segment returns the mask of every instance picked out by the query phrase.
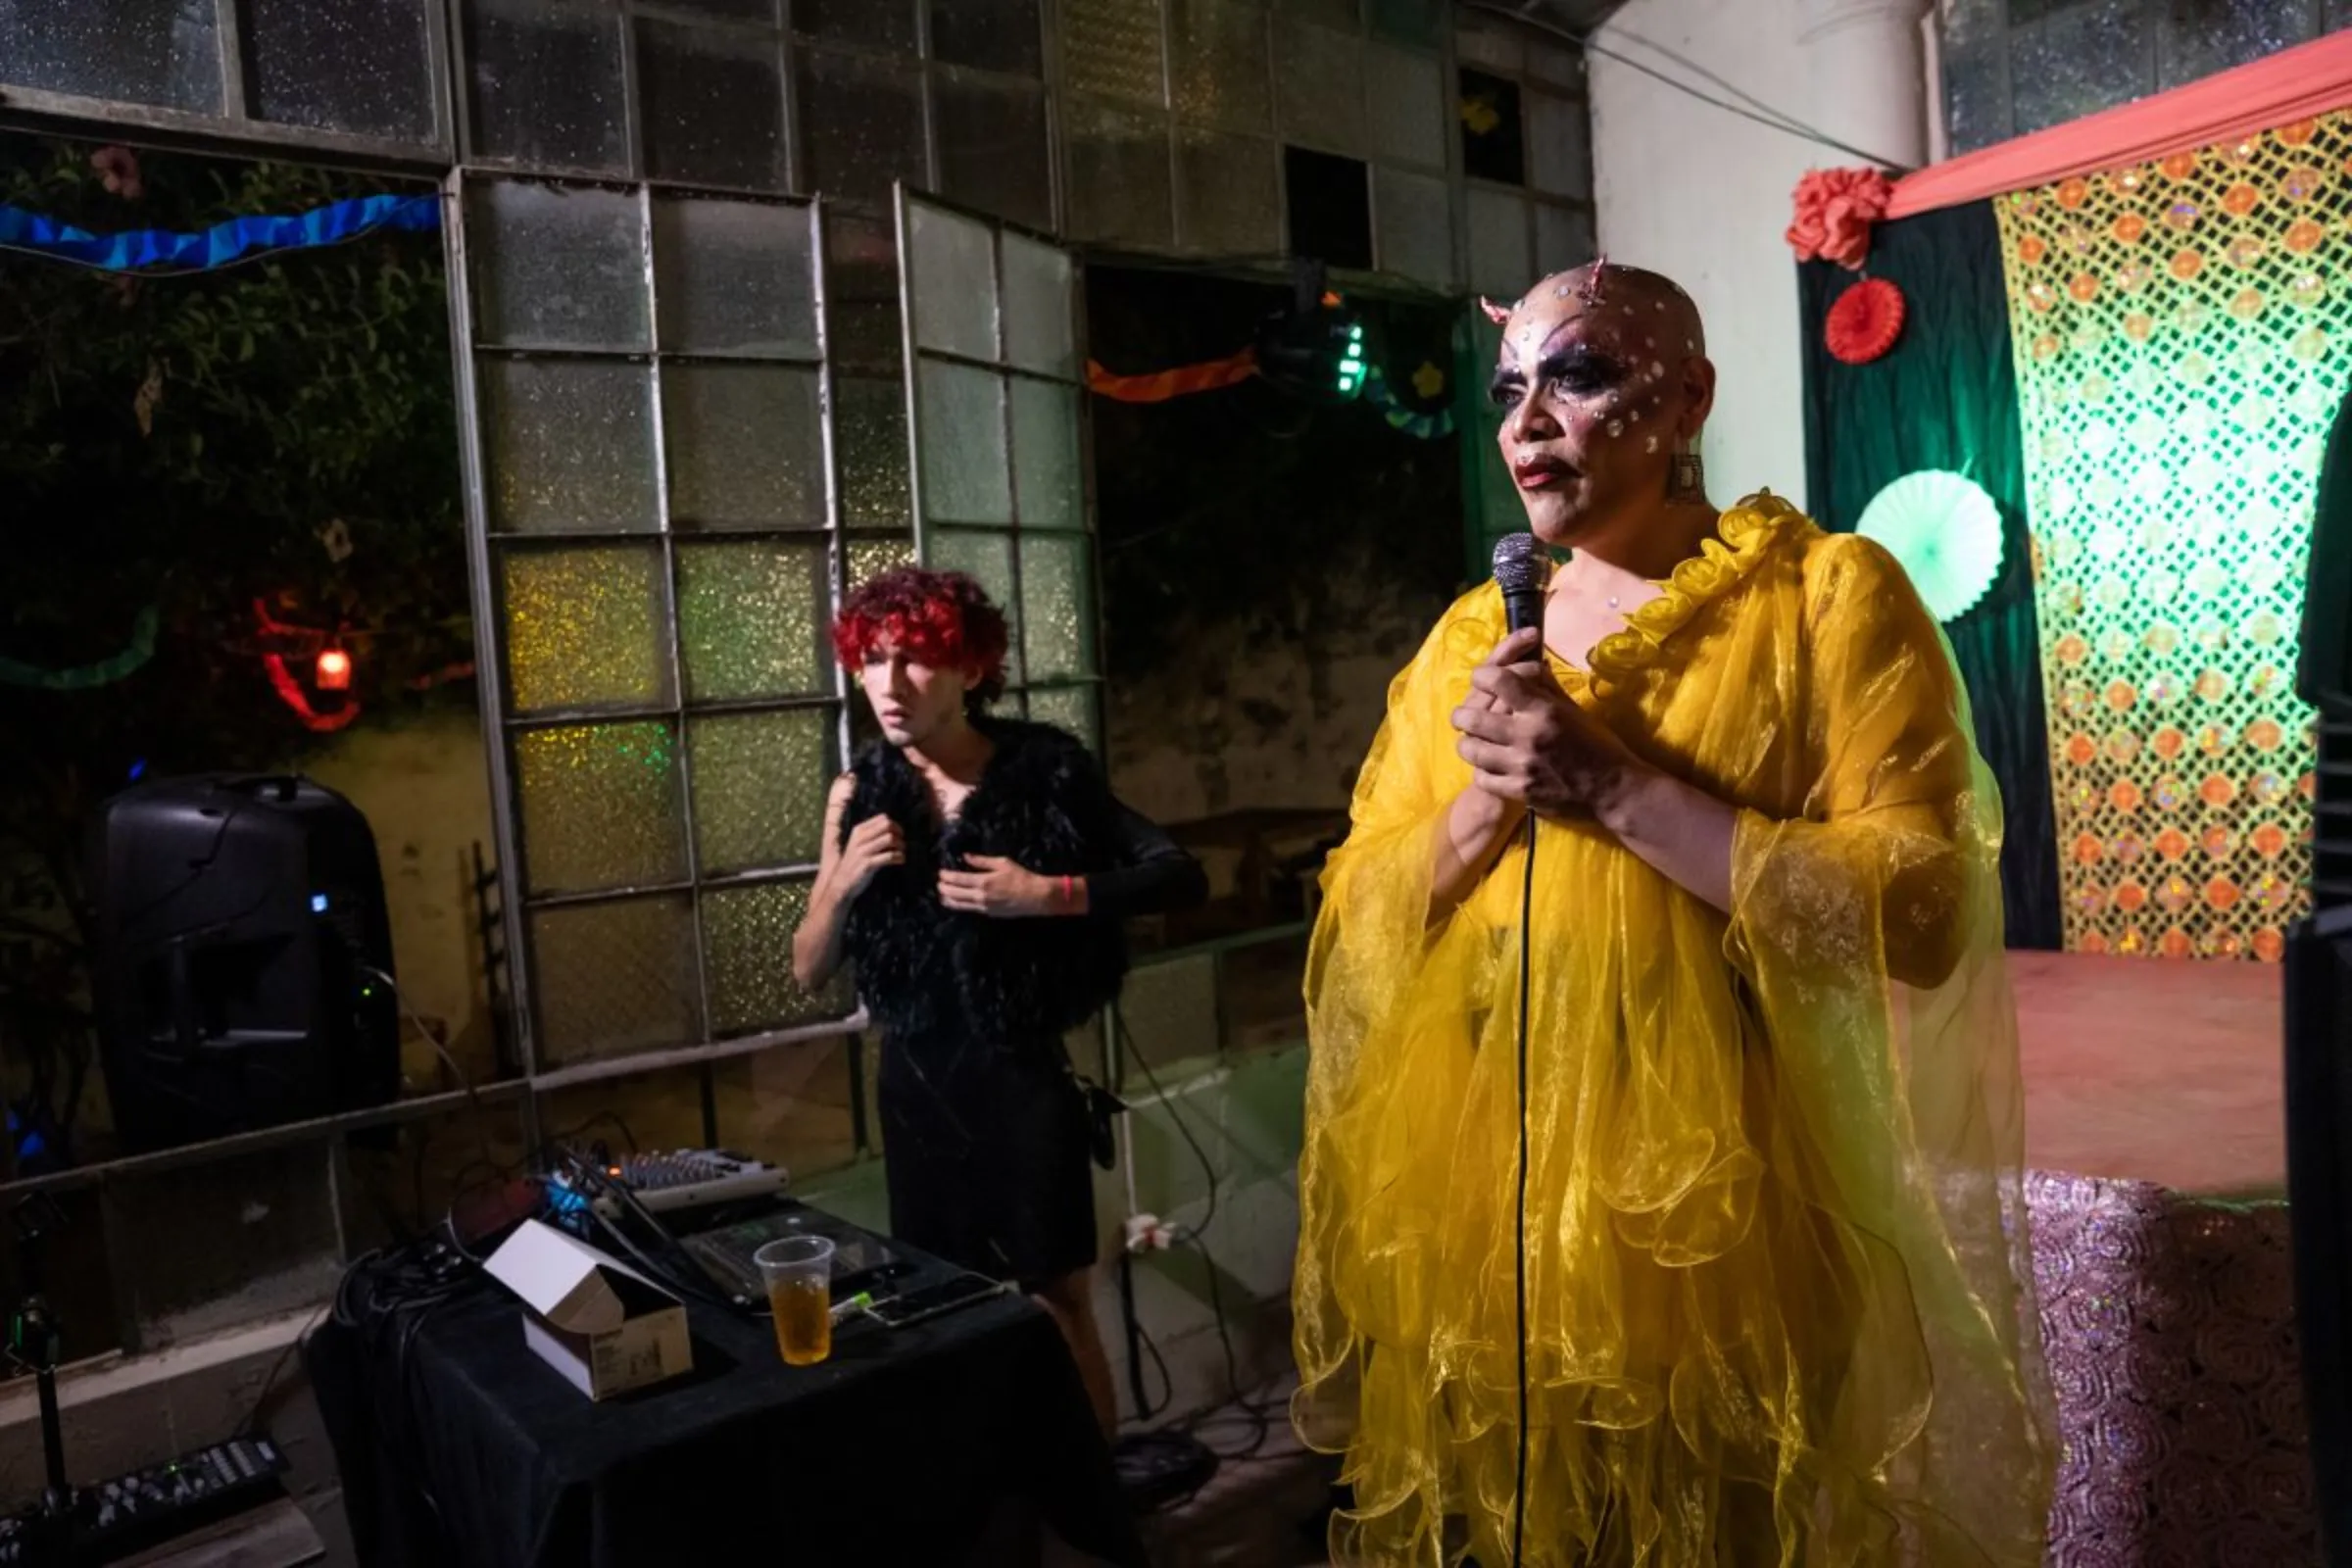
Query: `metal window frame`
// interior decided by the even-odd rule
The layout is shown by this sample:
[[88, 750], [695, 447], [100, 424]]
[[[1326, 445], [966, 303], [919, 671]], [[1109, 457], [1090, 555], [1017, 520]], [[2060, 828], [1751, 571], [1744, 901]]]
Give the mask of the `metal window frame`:
[[[1020, 655], [1019, 681], [1008, 683], [1006, 697], [1017, 698], [1025, 715], [1032, 691], [1085, 691], [1095, 740], [1104, 737], [1101, 551], [1096, 513], [1091, 411], [1084, 374], [1089, 353], [1085, 330], [1086, 260], [1072, 245], [1023, 225], [898, 183], [894, 190], [910, 496], [917, 560], [929, 564], [935, 530], [1001, 537], [1005, 541]], [[998, 413], [1005, 457], [1009, 518], [1004, 526], [933, 520], [928, 514], [922, 457], [921, 368], [926, 362], [982, 371], [996, 378]], [[921, 347], [917, 337], [912, 224], [916, 205], [988, 229], [993, 280], [993, 358], [984, 361], [956, 352]], [[1079, 528], [1024, 528], [1013, 426], [1012, 384], [1023, 380], [1059, 387], [1072, 393], [1076, 410], [1080, 521]], [[1036, 679], [1030, 666], [1028, 611], [1022, 567], [1021, 540], [1031, 533], [1050, 538], [1081, 540], [1085, 549], [1090, 641], [1088, 667], [1078, 674]], [[1013, 364], [1008, 353], [1005, 322], [1007, 290], [1004, 255], [1007, 234], [1057, 253], [1069, 263], [1068, 323], [1075, 374], [1064, 376]]]
[[459, 71], [450, 7], [464, 0], [416, 0], [424, 37], [424, 84], [433, 122], [430, 135], [422, 141], [266, 120], [253, 111], [245, 65], [246, 7], [250, 0], [215, 0], [214, 67], [221, 89], [221, 112], [216, 114], [133, 101], [0, 83], [0, 126], [47, 134], [158, 139], [177, 149], [253, 157], [258, 150], [299, 154], [320, 161], [441, 175], [457, 163], [458, 130], [450, 87]]
[[[647, 180], [557, 180], [559, 187], [626, 191], [634, 203], [646, 312], [645, 346], [519, 350], [486, 339], [474, 322], [474, 277], [460, 273], [466, 308], [459, 369], [469, 466], [468, 539], [478, 545], [477, 589], [485, 726], [495, 725], [494, 783], [502, 808], [502, 861], [511, 867], [509, 941], [521, 956], [518, 1035], [527, 1080], [538, 1090], [711, 1062], [779, 1045], [834, 1037], [858, 1027], [858, 1011], [719, 1039], [713, 1025], [714, 1004], [705, 924], [706, 893], [811, 879], [816, 866], [805, 861], [710, 875], [702, 867], [694, 802], [691, 728], [699, 717], [774, 712], [828, 712], [835, 759], [846, 755], [846, 702], [838, 671], [820, 662], [820, 689], [782, 695], [696, 702], [688, 691], [679, 607], [680, 545], [779, 543], [816, 552], [823, 590], [836, 604], [845, 553], [823, 255], [824, 204], [809, 199]], [[478, 371], [482, 360], [507, 357], [646, 366], [658, 517], [655, 528], [493, 531], [489, 515]], [[531, 891], [527, 883], [514, 739], [536, 728], [631, 722], [662, 722], [672, 731], [678, 763], [676, 820], [683, 836], [683, 875], [591, 890]], [[662, 590], [656, 612], [668, 694], [661, 701], [508, 712], [505, 625], [500, 604], [506, 559], [513, 554], [621, 542], [659, 554]], [[682, 536], [673, 514], [664, 368], [675, 364], [772, 367], [814, 374], [819, 397], [818, 447], [823, 492], [821, 524], [697, 530]], [[536, 912], [680, 896], [689, 904], [698, 1040], [663, 1049], [560, 1063], [542, 1059], [530, 926]], [[673, 349], [663, 343], [653, 211], [662, 200], [701, 200], [806, 214], [814, 353], [751, 355]], [[456, 172], [451, 180], [461, 203], [475, 186], [544, 182], [495, 170]]]
[[[1058, 238], [927, 193], [911, 192], [902, 180], [894, 186], [894, 214], [898, 250], [903, 371], [906, 408], [910, 498], [919, 559], [926, 559], [931, 526], [924, 502], [918, 370], [924, 358], [990, 371], [1000, 378], [1010, 521], [1004, 530], [1016, 597], [1021, 595], [1019, 477], [1013, 443], [1011, 382], [1016, 376], [1071, 388], [1076, 396], [1081, 525], [1078, 529], [1035, 529], [1051, 537], [1083, 539], [1085, 545], [1094, 666], [1080, 678], [1052, 680], [1041, 686], [1029, 679], [1027, 649], [1023, 646], [1023, 684], [1016, 690], [1025, 715], [1033, 690], [1081, 691], [1088, 707], [1095, 744], [1107, 748], [1106, 679], [1101, 666], [1105, 635], [1092, 402], [1084, 376], [1092, 363], [1086, 307], [1087, 253]], [[916, 337], [910, 215], [916, 202], [988, 228], [997, 297], [994, 302], [996, 361], [984, 364], [962, 356], [919, 348]], [[1006, 354], [1004, 238], [1008, 234], [1060, 253], [1071, 265], [1067, 309], [1076, 380], [1014, 367]], [[1121, 1060], [1115, 1002], [1100, 1016], [1095, 1070], [1104, 1084], [1118, 1080]], [[1029, 620], [1025, 602], [1018, 610], [1024, 644]]]
[[[865, 1026], [863, 1011], [715, 1039], [702, 910], [706, 892], [810, 879], [816, 867], [805, 862], [714, 875], [704, 875], [694, 824], [689, 726], [693, 717], [779, 711], [831, 711], [830, 743], [846, 756], [849, 706], [837, 670], [819, 664], [828, 689], [785, 696], [691, 703], [686, 689], [677, 603], [678, 532], [672, 525], [660, 368], [666, 363], [786, 366], [818, 376], [824, 520], [816, 526], [710, 530], [687, 543], [785, 541], [820, 552], [819, 582], [837, 606], [852, 533], [843, 526], [824, 254], [826, 204], [813, 199], [641, 179], [558, 177], [461, 164], [442, 171], [443, 229], [469, 595], [476, 625], [478, 697], [485, 748], [520, 1075], [461, 1091], [430, 1094], [0, 1184], [0, 1197], [99, 1188], [292, 1146], [321, 1144], [331, 1172], [341, 1168], [349, 1134], [504, 1104], [516, 1105], [526, 1149], [539, 1146], [543, 1097], [579, 1086], [697, 1067], [703, 1070], [709, 1122], [709, 1072], [719, 1062], [811, 1040], [840, 1040], [851, 1054], [853, 1104], [862, 1094], [855, 1036]], [[653, 407], [658, 528], [491, 532], [478, 367], [485, 356], [646, 365]], [[644, 348], [516, 350], [484, 341], [478, 326], [466, 202], [473, 186], [495, 183], [554, 184], [626, 191], [633, 199], [645, 274], [648, 341]], [[674, 727], [680, 771], [678, 810], [688, 868], [684, 880], [555, 895], [526, 892], [512, 738], [536, 727], [662, 719]], [[507, 701], [501, 566], [507, 553], [622, 542], [659, 551], [662, 568], [659, 627], [671, 689], [669, 703], [511, 712]], [[529, 917], [539, 909], [617, 903], [665, 894], [689, 899], [700, 1040], [678, 1047], [559, 1064], [541, 1062]], [[798, 209], [808, 215], [815, 355], [753, 356], [675, 351], [662, 347], [652, 225], [654, 202], [676, 197]], [[135, 1349], [135, 1318], [124, 1316], [119, 1327]], [[863, 1150], [863, 1126], [853, 1125], [853, 1146]], [[334, 1210], [342, 1245], [342, 1195]]]
[[[903, 387], [906, 396], [910, 508], [905, 536], [885, 527], [852, 526], [843, 515], [828, 234], [836, 213], [903, 224], [904, 184], [889, 204], [834, 201], [808, 191], [808, 144], [797, 66], [804, 51], [890, 61], [920, 78], [924, 174], [937, 187], [944, 168], [937, 87], [943, 74], [1043, 94], [1052, 234], [929, 194], [921, 200], [993, 227], [1001, 281], [1003, 235], [1009, 231], [1064, 252], [1072, 262], [1072, 341], [1082, 376], [1087, 362], [1085, 281], [1090, 259], [1183, 267], [1178, 152], [1170, 12], [1160, 3], [1161, 86], [1154, 114], [1165, 129], [1176, 256], [1131, 256], [1063, 239], [1072, 221], [1064, 10], [1069, 0], [1038, 0], [1039, 74], [997, 72], [935, 58], [931, 5], [915, 1], [915, 56], [806, 35], [791, 25], [790, 0], [775, 0], [772, 23], [715, 18], [648, 0], [594, 0], [618, 30], [624, 169], [561, 169], [479, 153], [466, 0], [421, 0], [433, 136], [421, 142], [265, 121], [252, 114], [245, 66], [245, 0], [216, 0], [221, 114], [0, 85], [0, 126], [41, 134], [127, 140], [194, 153], [246, 158], [296, 157], [318, 164], [433, 179], [442, 193], [469, 595], [477, 631], [477, 683], [519, 1075], [462, 1092], [438, 1093], [0, 1185], [0, 1197], [98, 1187], [305, 1142], [325, 1142], [332, 1176], [350, 1132], [442, 1118], [465, 1109], [515, 1105], [527, 1149], [539, 1145], [541, 1100], [556, 1089], [703, 1066], [745, 1055], [810, 1040], [842, 1039], [851, 1053], [854, 1145], [866, 1146], [860, 1103], [863, 1015], [560, 1066], [540, 1062], [529, 919], [535, 909], [663, 893], [692, 895], [698, 1003], [708, 1034], [710, 1000], [702, 917], [703, 891], [806, 877], [806, 864], [707, 878], [700, 874], [685, 726], [690, 714], [835, 708], [838, 756], [850, 755], [855, 701], [836, 675], [833, 693], [688, 707], [677, 622], [677, 543], [667, 515], [666, 431], [658, 373], [662, 352], [650, 233], [651, 203], [666, 195], [806, 206], [810, 213], [827, 514], [821, 527], [714, 532], [707, 538], [822, 540], [833, 605], [846, 590], [850, 551], [862, 542], [924, 537], [912, 333], [903, 239], [899, 259]], [[490, 534], [477, 370], [480, 357], [465, 198], [470, 184], [498, 180], [595, 185], [634, 192], [644, 244], [660, 525], [655, 531]], [[665, 716], [677, 723], [689, 879], [653, 888], [527, 896], [510, 738], [539, 725]], [[578, 545], [606, 538], [651, 545], [662, 553], [672, 705], [651, 710], [508, 713], [498, 567], [507, 547]], [[640, 20], [774, 36], [783, 144], [783, 189], [650, 178], [638, 54]], [[1081, 502], [1094, 635], [1094, 669], [1078, 679], [1033, 682], [1019, 688], [1085, 691], [1098, 736], [1106, 736], [1103, 612], [1091, 401], [1083, 385], [996, 364], [999, 376], [1028, 375], [1077, 388]], [[1287, 183], [1278, 151], [1287, 143], [1274, 62], [1275, 16], [1260, 10], [1268, 105], [1266, 137], [1276, 157], [1277, 232], [1287, 240]], [[1457, 286], [1468, 270], [1458, 136], [1448, 136], [1446, 166]], [[1348, 280], [1354, 290], [1428, 298], [1430, 289], [1378, 275]], [[1020, 582], [1018, 477], [1008, 475], [1015, 515], [1005, 531], [1016, 590]], [[1458, 70], [1454, 17], [1438, 30], [1446, 81]], [[1363, 49], [1380, 41], [1358, 5], [1354, 33]], [[1105, 1066], [1118, 1054], [1114, 1029], [1102, 1030]], [[1011, 464], [1011, 399], [1000, 398]], [[1234, 266], [1275, 276], [1280, 267]]]

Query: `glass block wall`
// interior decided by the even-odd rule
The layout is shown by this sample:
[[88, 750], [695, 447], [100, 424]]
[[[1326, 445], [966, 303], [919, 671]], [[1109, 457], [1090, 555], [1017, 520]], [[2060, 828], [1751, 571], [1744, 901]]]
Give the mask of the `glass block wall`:
[[1010, 635], [1007, 675], [1011, 710], [1065, 728], [1100, 748], [1095, 577], [1081, 418], [1084, 393], [1078, 270], [1069, 254], [1034, 236], [926, 199], [906, 197], [898, 215], [913, 364], [914, 494], [918, 548], [926, 564], [970, 573], [1007, 612]]
[[1036, 0], [699, 0], [660, 6], [598, 0], [466, 0], [462, 42], [469, 163], [621, 175], [751, 191], [816, 193], [884, 210], [893, 180], [905, 179], [1042, 226], [1054, 220], [1042, 31]]
[[2352, 0], [2223, 0], [2189, 5], [2173, 0], [1941, 0], [1943, 99], [1951, 153], [1958, 154], [2056, 125], [2241, 65], [2352, 24]]
[[845, 737], [839, 674], [823, 644], [834, 585], [850, 551], [828, 460], [818, 212], [807, 203], [690, 195], [641, 186], [559, 185], [470, 174], [460, 176], [473, 353], [475, 501], [503, 660], [504, 774], [514, 815], [515, 880], [524, 919], [533, 1061], [543, 1073], [608, 1057], [774, 1032], [844, 1014], [845, 996], [804, 996], [789, 978], [789, 945], [817, 857], [823, 803]]
[[[457, 41], [475, 319], [483, 524], [504, 647], [507, 793], [513, 803], [535, 1064], [541, 1073], [677, 1048], [833, 1032], [853, 1008], [846, 989], [808, 997], [790, 979], [788, 951], [817, 858], [825, 788], [848, 749], [852, 719], [823, 633], [841, 592], [916, 555], [893, 183], [945, 187], [975, 204], [1046, 226], [1054, 219], [1042, 32], [1035, 0], [976, 4], [734, 0], [673, 6], [466, 0]], [[572, 328], [555, 339], [510, 328], [500, 301], [512, 297]], [[785, 198], [822, 192], [825, 213]]]
[[[19, 110], [209, 132], [266, 145], [364, 151], [411, 164], [618, 177], [858, 203], [885, 218], [891, 182], [901, 178], [965, 206], [1083, 242], [1156, 253], [1273, 258], [1287, 251], [1285, 146], [1364, 164], [1376, 271], [1441, 291], [1502, 277], [1520, 254], [1574, 248], [1591, 230], [1581, 66], [1572, 50], [1433, 0], [1064, 0], [1047, 12], [1041, 0], [17, 0], [0, 11], [0, 78]], [[1530, 175], [1524, 190], [1459, 195], [1457, 42], [1460, 62], [1543, 84], [1527, 101]]]
[[442, 0], [12, 0], [0, 9], [0, 72], [14, 109], [226, 133], [247, 140], [404, 153], [446, 161], [450, 135], [439, 107], [447, 55]]
[[[807, 893], [824, 789], [853, 726], [821, 631], [842, 591], [917, 553], [981, 574], [1016, 618], [1016, 708], [1096, 734], [1095, 568], [1084, 469], [1084, 358], [1071, 267], [1046, 236], [1118, 252], [1275, 262], [1290, 249], [1290, 160], [1304, 155], [1361, 166], [1373, 272], [1398, 288], [1506, 293], [1592, 249], [1582, 68], [1572, 51], [1434, 0], [111, 0], [100, 26], [83, 0], [21, 0], [0, 10], [0, 82], [31, 113], [199, 130], [262, 150], [354, 149], [446, 175], [462, 304], [471, 518], [503, 864], [518, 916], [516, 973], [539, 1073], [839, 1023], [846, 998], [801, 996], [789, 983], [786, 939]], [[1525, 123], [1513, 162], [1465, 168], [1460, 67], [1507, 84]], [[1483, 517], [1510, 494], [1483, 440], [1471, 444]], [[944, 199], [896, 210], [898, 183]]]
[[1287, 249], [1285, 145], [1363, 162], [1368, 166], [1375, 270], [1448, 292], [1459, 283], [1450, 183], [1453, 92], [1446, 53], [1450, 6], [1435, 0], [1290, 0], [1271, 7], [1243, 0], [1062, 0], [1060, 44], [1067, 234], [1080, 241], [1137, 250], [1274, 259]]

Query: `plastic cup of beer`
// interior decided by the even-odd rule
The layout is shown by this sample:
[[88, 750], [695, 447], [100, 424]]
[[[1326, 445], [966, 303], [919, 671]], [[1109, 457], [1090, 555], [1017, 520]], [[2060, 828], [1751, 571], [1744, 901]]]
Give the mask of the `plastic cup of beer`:
[[761, 1246], [753, 1255], [763, 1277], [781, 1359], [790, 1366], [811, 1366], [830, 1357], [832, 1331], [830, 1280], [836, 1244], [821, 1236], [806, 1235], [783, 1238]]

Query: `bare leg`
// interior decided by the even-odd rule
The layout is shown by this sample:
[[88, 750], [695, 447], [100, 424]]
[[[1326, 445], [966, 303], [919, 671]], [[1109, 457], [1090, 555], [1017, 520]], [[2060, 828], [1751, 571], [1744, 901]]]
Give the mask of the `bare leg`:
[[1091, 1289], [1091, 1271], [1082, 1269], [1053, 1280], [1040, 1288], [1035, 1297], [1056, 1321], [1067, 1342], [1102, 1432], [1107, 1437], [1115, 1434], [1117, 1423], [1116, 1394], [1110, 1366], [1094, 1312]]

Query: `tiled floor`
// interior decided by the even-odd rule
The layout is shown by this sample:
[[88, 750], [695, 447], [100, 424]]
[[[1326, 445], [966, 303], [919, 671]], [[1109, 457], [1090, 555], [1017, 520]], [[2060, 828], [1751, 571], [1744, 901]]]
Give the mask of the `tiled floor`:
[[1321, 1522], [1338, 1460], [1301, 1449], [1284, 1412], [1292, 1384], [1285, 1382], [1253, 1394], [1251, 1401], [1269, 1412], [1263, 1442], [1258, 1444], [1254, 1420], [1239, 1405], [1214, 1412], [1197, 1428], [1197, 1435], [1212, 1448], [1230, 1455], [1254, 1446], [1254, 1453], [1223, 1461], [1214, 1479], [1189, 1501], [1147, 1519], [1146, 1536], [1154, 1568], [1327, 1568]]
[[2152, 1181], [2188, 1194], [2251, 1198], [2281, 1193], [2285, 1166], [2282, 1096], [2282, 968], [2274, 964], [2168, 960], [2020, 952], [2010, 956], [2026, 1093], [2027, 1163], [2032, 1168]]

